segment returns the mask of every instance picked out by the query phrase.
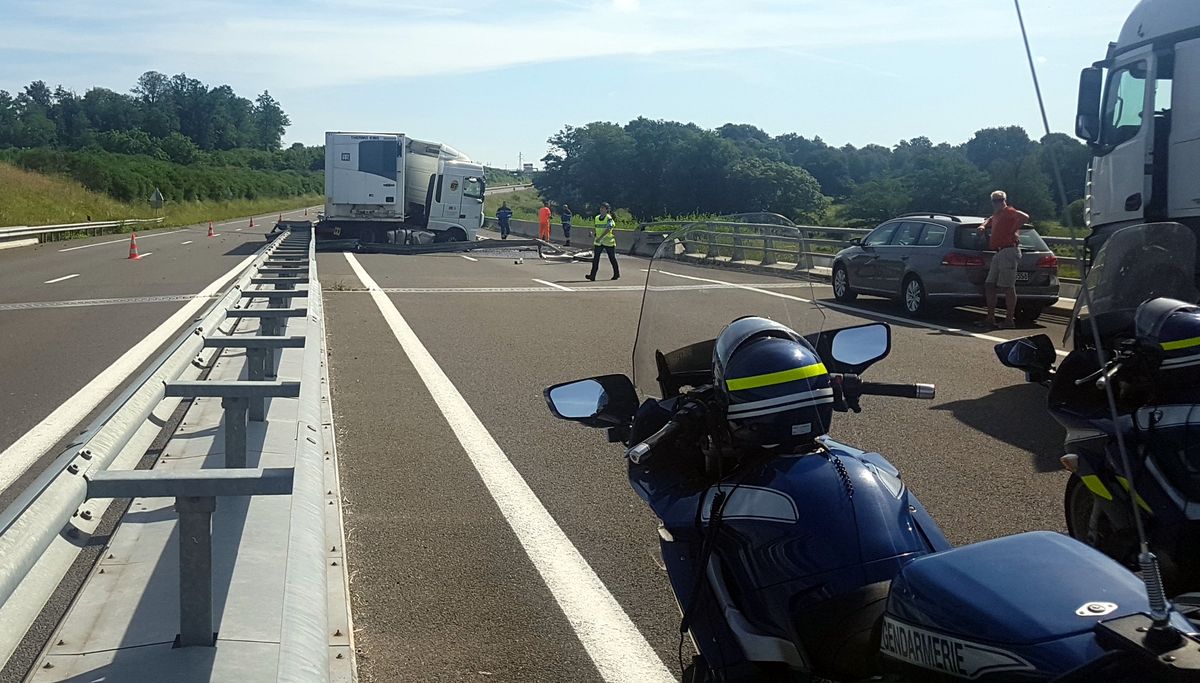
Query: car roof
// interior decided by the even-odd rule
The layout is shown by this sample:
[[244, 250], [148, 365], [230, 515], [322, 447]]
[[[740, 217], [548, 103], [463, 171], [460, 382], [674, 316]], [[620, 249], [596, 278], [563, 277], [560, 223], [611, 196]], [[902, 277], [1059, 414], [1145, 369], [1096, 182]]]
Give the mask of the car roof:
[[911, 213], [906, 213], [889, 220], [888, 222], [917, 219], [924, 221], [933, 222], [949, 226], [960, 225], [977, 225], [983, 223], [986, 219], [981, 217], [964, 215], [960, 215], [932, 212], [915, 212]]

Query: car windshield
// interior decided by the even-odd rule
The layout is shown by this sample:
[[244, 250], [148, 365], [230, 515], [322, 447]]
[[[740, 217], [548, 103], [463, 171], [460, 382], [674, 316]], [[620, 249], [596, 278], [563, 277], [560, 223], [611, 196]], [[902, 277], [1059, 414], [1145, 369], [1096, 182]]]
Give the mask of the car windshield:
[[711, 367], [712, 343], [726, 325], [743, 316], [761, 316], [783, 323], [804, 336], [822, 331], [826, 314], [817, 302], [812, 263], [812, 248], [798, 229], [780, 226], [703, 223], [682, 228], [667, 237], [649, 264], [633, 359], [634, 381], [641, 395], [660, 397], [672, 393], [671, 386], [704, 384]]

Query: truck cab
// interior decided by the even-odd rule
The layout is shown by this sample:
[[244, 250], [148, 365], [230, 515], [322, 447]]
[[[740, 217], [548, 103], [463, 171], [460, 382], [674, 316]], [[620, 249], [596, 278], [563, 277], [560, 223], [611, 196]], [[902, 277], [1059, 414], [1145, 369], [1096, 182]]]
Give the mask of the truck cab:
[[1088, 242], [1093, 251], [1112, 230], [1139, 223], [1169, 220], [1200, 228], [1200, 3], [1193, 0], [1142, 0], [1132, 12], [1115, 43], [1110, 43], [1106, 57], [1081, 73], [1075, 133], [1089, 144], [1093, 153], [1087, 188], [1087, 223], [1094, 233]]

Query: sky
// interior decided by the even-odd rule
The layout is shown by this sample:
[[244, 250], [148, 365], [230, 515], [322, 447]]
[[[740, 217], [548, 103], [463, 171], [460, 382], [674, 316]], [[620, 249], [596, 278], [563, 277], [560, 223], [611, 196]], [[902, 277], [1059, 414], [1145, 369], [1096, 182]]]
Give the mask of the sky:
[[[127, 93], [142, 72], [185, 73], [210, 85], [229, 84], [245, 98], [268, 89], [292, 119], [284, 143], [322, 144], [325, 130], [404, 132], [422, 139], [443, 141], [492, 166], [516, 167], [519, 159], [537, 162], [548, 150], [547, 139], [566, 125], [579, 126], [594, 121], [626, 122], [639, 116], [688, 122], [712, 129], [728, 122], [753, 124], [774, 135], [792, 132], [836, 145], [877, 143], [887, 146], [918, 136], [959, 144], [982, 127], [1017, 124], [1039, 138], [1042, 126], [1012, 0], [191, 0], [181, 3], [116, 0], [0, 0], [0, 89], [15, 92], [37, 78], [82, 93], [95, 85]], [[1136, 0], [1024, 0], [1022, 5], [1053, 131], [1072, 132], [1079, 70], [1104, 56]]]

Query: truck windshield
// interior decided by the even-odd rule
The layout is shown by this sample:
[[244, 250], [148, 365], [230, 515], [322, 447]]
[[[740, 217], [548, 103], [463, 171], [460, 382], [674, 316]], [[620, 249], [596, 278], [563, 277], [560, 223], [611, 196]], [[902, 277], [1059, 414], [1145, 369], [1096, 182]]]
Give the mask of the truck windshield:
[[1122, 67], [1111, 74], [1106, 99], [1103, 124], [1104, 128], [1101, 138], [1102, 142], [1107, 148], [1111, 149], [1135, 137], [1142, 126], [1146, 87], [1146, 61], [1139, 61]]
[[468, 198], [483, 200], [485, 192], [485, 184], [483, 179], [474, 177], [469, 177], [464, 180], [463, 195]]

